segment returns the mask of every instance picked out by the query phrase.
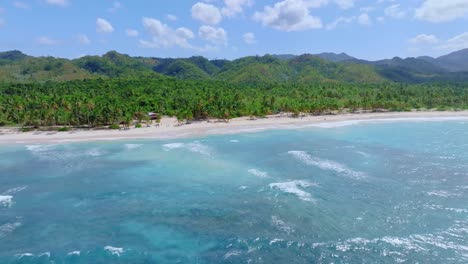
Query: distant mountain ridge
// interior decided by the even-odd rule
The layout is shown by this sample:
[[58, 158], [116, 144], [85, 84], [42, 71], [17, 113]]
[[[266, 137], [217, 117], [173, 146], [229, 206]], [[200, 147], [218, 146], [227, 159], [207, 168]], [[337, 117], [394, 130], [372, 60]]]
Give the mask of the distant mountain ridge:
[[199, 56], [195, 56], [188, 58], [176, 58], [134, 57], [113, 51], [107, 53], [101, 56], [86, 56], [73, 60], [50, 57], [37, 57], [29, 56], [17, 50], [4, 52], [0, 52], [0, 81], [15, 82], [42, 81], [53, 80], [62, 81], [82, 79], [126, 77], [146, 75], [156, 77], [162, 75], [182, 79], [202, 80], [206, 79], [215, 80], [236, 84], [251, 85], [291, 82], [302, 83], [329, 82], [376, 83], [389, 82], [410, 83], [445, 82], [468, 82], [468, 48], [436, 58], [426, 56], [414, 58], [396, 58], [374, 61], [361, 60], [344, 53], [328, 53], [295, 55], [289, 54], [254, 56], [250, 56], [232, 60], [212, 60]]

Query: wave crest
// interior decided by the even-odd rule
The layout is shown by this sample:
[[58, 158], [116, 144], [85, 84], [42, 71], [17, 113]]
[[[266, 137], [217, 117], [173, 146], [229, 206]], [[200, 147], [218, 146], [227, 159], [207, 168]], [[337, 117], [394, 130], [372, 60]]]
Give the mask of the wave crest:
[[347, 166], [338, 162], [334, 161], [310, 156], [307, 152], [303, 151], [290, 151], [287, 153], [295, 157], [295, 158], [308, 165], [317, 167], [323, 170], [333, 171], [351, 178], [359, 180], [367, 179], [367, 175], [365, 173], [353, 170]]
[[248, 172], [253, 175], [258, 177], [265, 178], [269, 177], [268, 173], [257, 169], [249, 169]]
[[310, 201], [310, 202], [314, 201], [311, 194], [301, 189], [301, 188], [305, 188], [313, 186], [317, 186], [317, 184], [302, 180], [294, 180], [294, 181], [278, 183], [273, 183], [269, 184], [270, 188], [275, 189], [277, 189], [285, 193], [292, 194], [296, 195], [299, 199], [306, 201]]
[[12, 203], [12, 200], [13, 196], [9, 195], [0, 195], [0, 206], [7, 207], [11, 207]]
[[185, 149], [189, 151], [194, 153], [198, 153], [203, 155], [210, 156], [212, 152], [211, 148], [197, 141], [190, 143], [171, 143], [163, 145], [163, 146], [167, 152], [168, 151], [176, 149]]

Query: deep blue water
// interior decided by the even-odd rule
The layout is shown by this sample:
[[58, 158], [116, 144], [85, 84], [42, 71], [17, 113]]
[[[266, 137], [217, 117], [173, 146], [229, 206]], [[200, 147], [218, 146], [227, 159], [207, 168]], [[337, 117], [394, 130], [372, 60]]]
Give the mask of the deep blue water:
[[164, 141], [144, 140], [49, 145], [22, 145], [0, 146], [0, 263], [468, 263], [468, 121], [444, 122], [406, 122], [366, 124], [332, 128], [313, 128]]

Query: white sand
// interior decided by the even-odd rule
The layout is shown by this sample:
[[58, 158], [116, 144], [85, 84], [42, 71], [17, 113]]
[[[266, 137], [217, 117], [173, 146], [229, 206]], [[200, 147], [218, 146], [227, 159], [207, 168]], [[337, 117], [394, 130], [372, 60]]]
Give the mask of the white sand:
[[347, 114], [316, 116], [306, 116], [298, 118], [292, 118], [285, 114], [276, 115], [252, 120], [246, 117], [233, 119], [228, 122], [206, 121], [195, 122], [179, 126], [175, 118], [163, 118], [159, 127], [154, 125], [137, 129], [133, 128], [126, 130], [76, 130], [68, 132], [18, 132], [18, 129], [8, 128], [0, 129], [0, 144], [56, 143], [67, 142], [94, 141], [128, 139], [142, 139], [146, 138], [159, 139], [166, 139], [188, 137], [196, 137], [214, 134], [228, 134], [254, 132], [275, 129], [292, 129], [308, 127], [314, 127], [329, 128], [354, 124], [362, 122], [414, 121], [430, 121], [461, 120], [468, 121], [468, 111], [453, 111], [447, 112], [425, 111], [414, 111], [412, 112], [361, 113], [359, 114]]

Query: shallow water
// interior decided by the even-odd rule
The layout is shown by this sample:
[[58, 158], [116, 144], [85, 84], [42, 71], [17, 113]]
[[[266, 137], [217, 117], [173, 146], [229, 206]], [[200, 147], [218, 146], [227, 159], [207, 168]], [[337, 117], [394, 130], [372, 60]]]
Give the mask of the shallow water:
[[353, 125], [344, 127], [289, 130], [166, 141], [144, 140], [48, 145], [0, 146], [0, 263], [397, 263], [468, 263], [468, 123], [457, 121], [444, 122], [403, 122]]

